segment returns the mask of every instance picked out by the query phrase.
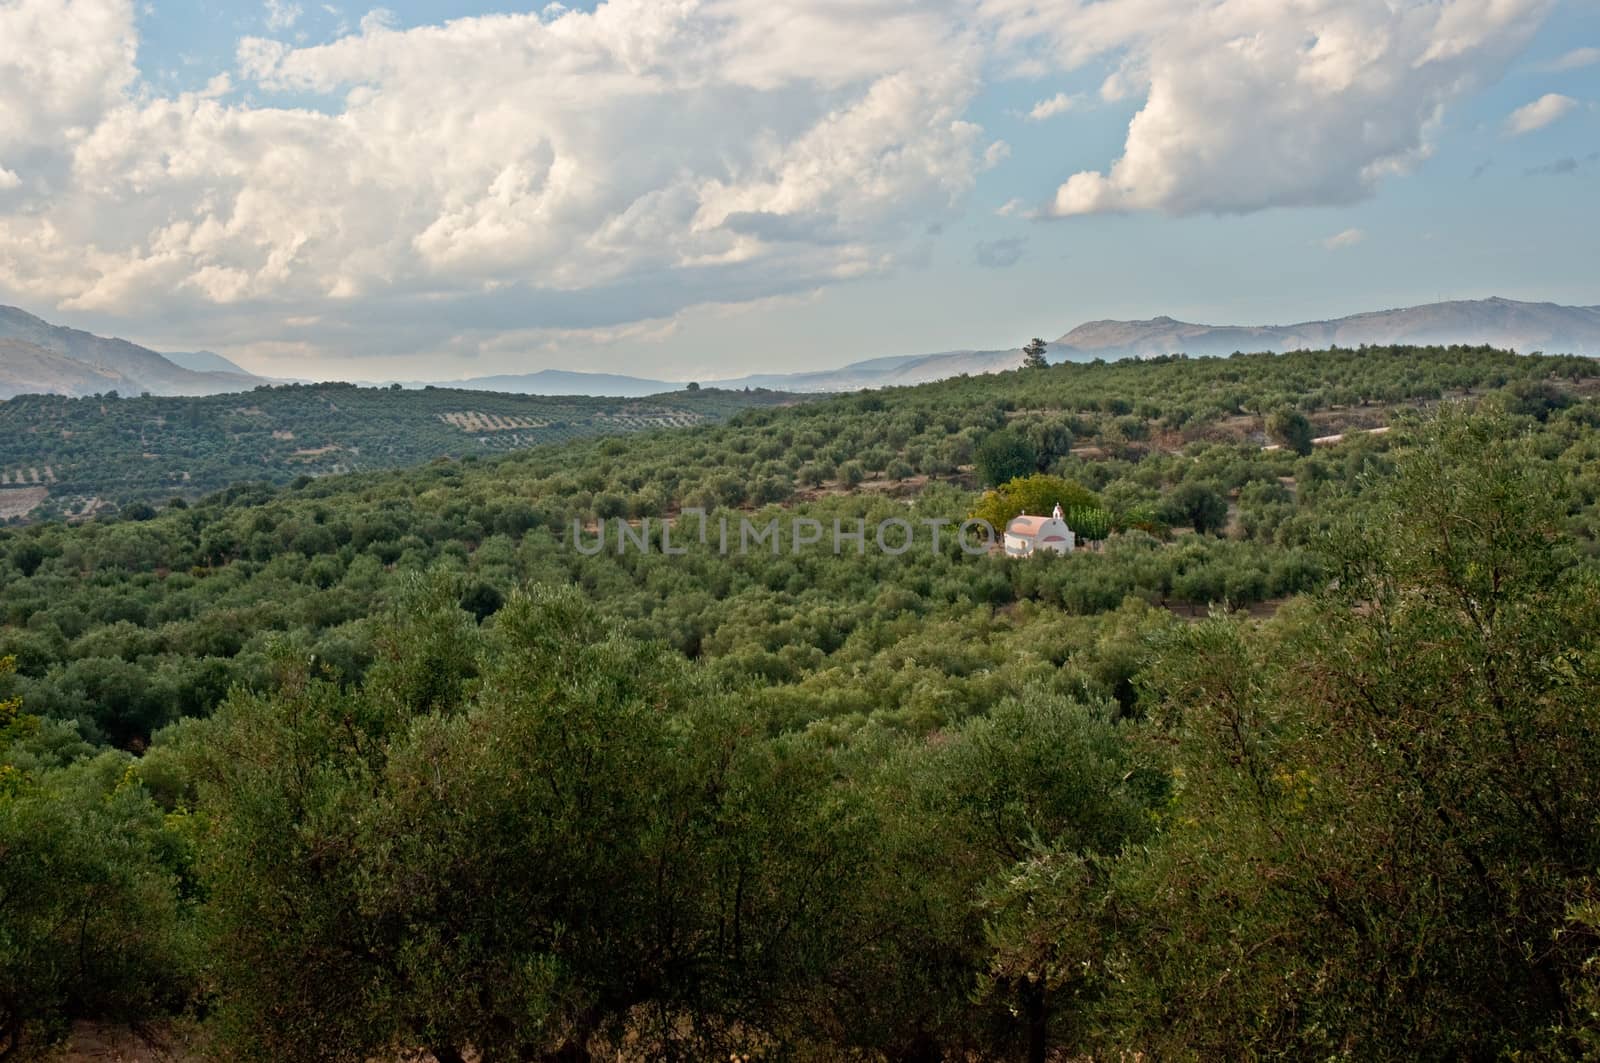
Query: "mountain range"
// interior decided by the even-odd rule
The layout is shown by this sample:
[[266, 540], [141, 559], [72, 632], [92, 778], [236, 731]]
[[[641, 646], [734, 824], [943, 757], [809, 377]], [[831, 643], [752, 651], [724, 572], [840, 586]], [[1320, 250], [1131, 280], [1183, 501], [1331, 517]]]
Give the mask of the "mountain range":
[[[989, 351], [963, 350], [924, 355], [890, 356], [854, 363], [836, 369], [795, 373], [758, 374], [703, 381], [703, 386], [734, 390], [762, 388], [800, 393], [838, 392], [922, 383], [964, 374], [999, 372], [1020, 366], [1021, 351]], [[642, 397], [682, 389], [685, 383], [622, 375], [542, 369], [534, 373], [487, 376], [438, 385], [462, 389], [546, 395], [601, 394], [625, 397]]]
[[[1600, 306], [1568, 306], [1493, 298], [1436, 303], [1289, 325], [1219, 326], [1184, 322], [1166, 316], [1134, 321], [1104, 320], [1083, 323], [1048, 345], [1049, 360], [1080, 362], [1181, 353], [1197, 356], [1222, 356], [1238, 351], [1275, 351], [1390, 344], [1484, 344], [1518, 350], [1600, 356]], [[209, 351], [164, 355], [129, 342], [56, 326], [15, 308], [0, 306], [0, 398], [31, 392], [88, 395], [113, 390], [134, 394], [195, 395], [247, 390], [268, 381]], [[810, 393], [910, 385], [961, 375], [991, 373], [1017, 368], [1023, 359], [1019, 348], [881, 357], [823, 371], [757, 374], [702, 382], [706, 387], [766, 389]], [[546, 369], [527, 374], [506, 374], [438, 383], [453, 388], [523, 394], [639, 397], [681, 390], [684, 383], [636, 376]]]
[[233, 366], [231, 371], [189, 369], [168, 357], [125, 340], [104, 338], [83, 331], [54, 325], [14, 307], [0, 306], [0, 399], [28, 393], [47, 393], [83, 396], [115, 391], [126, 394], [198, 395], [247, 390], [265, 381]]
[[[1047, 345], [1051, 362], [1106, 360], [1184, 353], [1193, 356], [1224, 356], [1239, 351], [1278, 351], [1390, 344], [1484, 344], [1518, 350], [1600, 356], [1600, 306], [1568, 306], [1493, 298], [1444, 302], [1281, 326], [1217, 326], [1183, 322], [1166, 316], [1134, 321], [1100, 320], [1082, 324]], [[1022, 365], [1021, 348], [1005, 350], [963, 350], [872, 359], [829, 370], [782, 374], [760, 374], [702, 382], [709, 386], [737, 389], [746, 387], [801, 392], [844, 391], [922, 383], [954, 376], [1006, 371]], [[635, 377], [550, 371], [522, 375], [505, 375], [455, 382], [452, 387], [554, 395], [603, 385], [611, 395], [646, 395], [682, 387], [677, 383]]]
[[1238, 351], [1279, 351], [1389, 344], [1484, 344], [1521, 351], [1600, 356], [1600, 306], [1568, 306], [1490, 298], [1481, 300], [1443, 302], [1282, 326], [1215, 326], [1186, 323], [1166, 316], [1143, 321], [1096, 321], [1082, 324], [1051, 345], [1056, 355], [1078, 361], [1091, 358], [1147, 357], [1182, 352], [1193, 356], [1226, 355]]

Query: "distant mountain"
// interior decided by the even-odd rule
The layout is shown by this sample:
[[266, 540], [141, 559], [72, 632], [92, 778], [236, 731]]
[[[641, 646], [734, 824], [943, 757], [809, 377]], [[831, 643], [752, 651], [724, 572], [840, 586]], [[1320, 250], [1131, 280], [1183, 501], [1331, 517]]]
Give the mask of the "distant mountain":
[[[1380, 344], [1484, 344], [1526, 352], [1534, 350], [1600, 356], [1600, 307], [1577, 307], [1493, 298], [1476, 301], [1453, 301], [1283, 326], [1217, 326], [1189, 323], [1164, 316], [1142, 321], [1101, 320], [1081, 325], [1049, 344], [1049, 360], [1081, 362], [1184, 353], [1196, 356], [1224, 356], [1237, 351], [1280, 351]], [[826, 370], [759, 374], [701, 382], [705, 386], [731, 389], [760, 388], [796, 393], [835, 392], [918, 384], [965, 374], [975, 375], [1013, 370], [1022, 364], [1021, 348], [1006, 350], [958, 350], [919, 355], [881, 357]], [[681, 389], [683, 384], [632, 377], [548, 370], [524, 376], [485, 377], [448, 386], [546, 394], [650, 395]]]
[[[1518, 350], [1600, 356], [1600, 306], [1567, 306], [1492, 298], [1474, 301], [1452, 301], [1289, 325], [1219, 326], [1190, 323], [1166, 317], [1135, 321], [1100, 320], [1081, 324], [1048, 346], [1054, 362], [1148, 357], [1172, 353], [1217, 357], [1239, 351], [1280, 351], [1366, 344], [1485, 344]], [[114, 389], [129, 394], [193, 395], [245, 390], [266, 382], [211, 351], [162, 355], [128, 342], [57, 327], [14, 308], [0, 307], [0, 396], [43, 391], [83, 396]], [[826, 370], [758, 374], [701, 382], [706, 388], [759, 389], [801, 393], [835, 392], [917, 384], [962, 375], [1001, 372], [1021, 366], [1021, 349], [965, 350], [876, 358]], [[529, 395], [643, 397], [683, 390], [684, 383], [625, 375], [545, 369], [534, 373], [497, 375], [435, 384], [439, 387]]]
[[512, 374], [480, 377], [437, 385], [459, 389], [548, 396], [595, 395], [622, 397], [641, 397], [682, 390], [683, 384], [612, 374], [578, 372], [546, 369], [526, 374]]
[[0, 339], [0, 399], [24, 393], [45, 393], [75, 395], [86, 395], [106, 392], [123, 386], [123, 378], [118, 374], [68, 358], [32, 343], [14, 339]]
[[1166, 316], [1142, 321], [1094, 321], [1079, 326], [1050, 345], [1056, 360], [1110, 359], [1184, 353], [1196, 356], [1224, 355], [1239, 351], [1278, 351], [1386, 344], [1484, 344], [1518, 350], [1600, 356], [1600, 306], [1569, 306], [1491, 298], [1472, 301], [1452, 301], [1282, 326], [1216, 326], [1186, 323]]
[[216, 373], [226, 373], [240, 376], [251, 377], [251, 373], [225, 357], [210, 351], [196, 352], [162, 352], [162, 356], [182, 368], [197, 372]]
[[[922, 383], [967, 373], [998, 372], [1021, 365], [1021, 350], [1009, 351], [956, 351], [925, 355], [891, 356], [855, 363], [836, 369], [797, 373], [755, 374], [742, 377], [701, 381], [703, 387], [733, 390], [764, 389], [797, 393], [837, 392]], [[534, 373], [490, 376], [434, 384], [439, 387], [539, 395], [598, 395], [622, 397], [644, 397], [684, 390], [685, 382], [674, 382], [622, 375], [554, 370], [542, 370]]]
[[[1239, 351], [1278, 351], [1388, 344], [1484, 344], [1517, 350], [1600, 356], [1600, 306], [1577, 307], [1492, 298], [1483, 300], [1446, 302], [1285, 326], [1215, 326], [1187, 323], [1166, 316], [1143, 321], [1098, 321], [1082, 324], [1048, 345], [1051, 362], [1079, 362], [1184, 353], [1196, 356], [1224, 356]], [[973, 375], [1013, 370], [1023, 363], [1020, 347], [1007, 350], [957, 351], [873, 359], [833, 370], [788, 374], [764, 374], [714, 382], [718, 387], [762, 387], [793, 392], [838, 391], [922, 383], [967, 373]]]
[[1005, 371], [1021, 366], [1022, 354], [1020, 348], [1012, 350], [961, 350], [922, 355], [884, 357], [851, 364], [837, 369], [787, 374], [760, 374], [737, 378], [708, 382], [708, 386], [736, 389], [746, 387], [805, 393], [843, 391], [919, 384], [964, 374], [979, 374]]
[[264, 380], [236, 373], [198, 372], [182, 367], [154, 351], [120, 339], [108, 339], [78, 330], [52, 325], [17, 308], [0, 305], [0, 398], [27, 393], [54, 393], [81, 396], [112, 390], [131, 395], [147, 392], [162, 395], [199, 395], [248, 390]]

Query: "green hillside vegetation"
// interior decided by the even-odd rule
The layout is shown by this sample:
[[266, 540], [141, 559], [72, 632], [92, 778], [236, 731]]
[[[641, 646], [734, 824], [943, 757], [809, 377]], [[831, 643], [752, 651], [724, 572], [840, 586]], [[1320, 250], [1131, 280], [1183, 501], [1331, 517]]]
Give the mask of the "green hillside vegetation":
[[[83, 517], [137, 503], [139, 509], [177, 497], [190, 500], [245, 480], [283, 485], [303, 477], [413, 465], [435, 458], [491, 454], [589, 436], [712, 423], [742, 409], [799, 401], [775, 392], [699, 389], [643, 399], [523, 396], [438, 388], [411, 391], [337, 384], [263, 386], [249, 392], [198, 397], [117, 397], [116, 392], [79, 399], [33, 394], [0, 402], [0, 519]], [[5, 506], [7, 487], [45, 485], [49, 496], [29, 508]]]
[[[1600, 790], [1600, 642], [1600, 365], [1470, 348], [1394, 349], [1052, 367], [737, 413], [725, 423], [583, 439], [472, 460], [228, 489], [184, 507], [0, 530], [0, 794], [0, 1052], [39, 1053], [79, 1018], [168, 1020], [217, 1058], [355, 1061], [425, 1050], [436, 1058], [904, 1060], [1122, 1058], [1588, 1058], [1600, 1045]], [[732, 520], [960, 521], [987, 504], [973, 460], [994, 435], [1031, 452], [1033, 482], [1105, 522], [1103, 545], [1061, 557], [967, 556], [950, 533], [897, 554], [850, 545], [720, 552], [685, 508]], [[620, 518], [648, 526], [653, 548], [581, 552], [572, 539]], [[1266, 449], [1290, 408], [1340, 444]], [[687, 553], [663, 553], [662, 519]]]

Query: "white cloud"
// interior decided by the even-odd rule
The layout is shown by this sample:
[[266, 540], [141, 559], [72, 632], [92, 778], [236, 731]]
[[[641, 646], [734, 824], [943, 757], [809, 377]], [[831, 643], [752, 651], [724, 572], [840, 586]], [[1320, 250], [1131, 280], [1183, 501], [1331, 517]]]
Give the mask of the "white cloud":
[[1541, 129], [1555, 122], [1578, 106], [1578, 101], [1565, 95], [1549, 93], [1515, 110], [1506, 120], [1505, 131], [1508, 135], [1519, 136]]
[[285, 30], [293, 27], [303, 13], [301, 6], [288, 0], [266, 0], [265, 25], [272, 30]]
[[[188, 321], [207, 343], [360, 353], [472, 347], [462, 336], [533, 330], [556, 337], [674, 319], [692, 307], [780, 298], [913, 262], [929, 253], [925, 233], [957, 212], [980, 174], [1015, 153], [971, 120], [971, 103], [988, 78], [1097, 71], [1103, 101], [1137, 101], [1119, 160], [1067, 177], [1044, 214], [1153, 209], [1177, 213], [1251, 211], [1278, 205], [1350, 203], [1423, 157], [1444, 108], [1500, 72], [1523, 48], [1552, 0], [808, 0], [610, 0], [589, 11], [552, 2], [534, 13], [475, 16], [408, 30], [377, 8], [352, 32], [315, 47], [250, 37], [204, 90], [170, 96], [137, 79], [135, 17], [129, 0], [0, 0], [0, 187], [0, 293], [43, 308]], [[268, 26], [289, 29], [301, 3], [262, 0]], [[1064, 93], [1036, 102], [1028, 118], [1060, 116], [1082, 100]], [[1034, 217], [1015, 200], [997, 213]]]
[[21, 178], [14, 172], [0, 165], [0, 191], [7, 191], [17, 189], [21, 184]]
[[[486, 16], [402, 31], [380, 12], [364, 18], [360, 32], [314, 48], [246, 38], [237, 51], [247, 105], [210, 90], [164, 98], [131, 88], [132, 24], [125, 5], [103, 3], [105, 18], [64, 18], [90, 0], [25, 0], [25, 20], [0, 7], [0, 35], [19, 44], [0, 52], [0, 87], [20, 86], [35, 68], [24, 56], [63, 50], [107, 58], [61, 90], [62, 104], [24, 110], [25, 131], [1, 130], [0, 153], [16, 142], [46, 146], [57, 158], [67, 185], [0, 219], [0, 288], [74, 309], [101, 311], [277, 306], [367, 314], [377, 298], [498, 304], [537, 316], [560, 299], [573, 327], [602, 326], [726, 297], [758, 298], [890, 268], [902, 240], [959, 203], [980, 171], [1009, 153], [962, 116], [979, 85], [979, 56], [951, 8], [886, 0], [819, 4], [805, 0], [614, 0], [594, 10]], [[324, 96], [325, 111], [271, 104], [278, 91]]]
[[1058, 93], [1054, 96], [1037, 102], [1029, 112], [1027, 117], [1033, 121], [1043, 121], [1067, 112], [1077, 106], [1078, 102], [1076, 98], [1064, 93]]
[[1583, 68], [1600, 63], [1600, 47], [1585, 46], [1571, 50], [1545, 63], [1539, 64], [1538, 69], [1546, 72], [1559, 73]]
[[15, 0], [0, 6], [0, 87], [0, 155], [70, 143], [107, 110], [119, 102], [136, 77], [134, 62], [136, 47], [132, 5], [126, 0]]
[[1363, 242], [1366, 237], [1365, 232], [1358, 228], [1351, 228], [1342, 231], [1321, 241], [1323, 247], [1330, 250], [1337, 250], [1352, 247]]
[[981, 0], [1002, 44], [1068, 72], [1116, 56], [1120, 66], [1102, 89], [1103, 96], [1144, 98], [1130, 123], [1122, 155], [1106, 169], [1073, 173], [1058, 189], [1049, 212], [1058, 216], [1110, 211], [1159, 210], [1174, 214], [1247, 212], [1277, 206], [1346, 204], [1370, 195], [1381, 177], [1407, 171], [1431, 151], [1431, 135], [1448, 105], [1496, 77], [1521, 52], [1553, 4], [1551, 0], [1294, 0], [1109, 0], [1047, 4], [1028, 0]]

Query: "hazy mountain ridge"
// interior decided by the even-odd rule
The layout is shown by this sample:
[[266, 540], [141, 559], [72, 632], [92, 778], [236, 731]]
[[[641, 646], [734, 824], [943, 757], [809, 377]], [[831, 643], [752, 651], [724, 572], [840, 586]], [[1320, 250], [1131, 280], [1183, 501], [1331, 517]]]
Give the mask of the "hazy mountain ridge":
[[266, 381], [253, 376], [221, 372], [199, 372], [182, 367], [157, 352], [122, 339], [100, 337], [84, 331], [53, 325], [16, 307], [0, 306], [0, 340], [7, 343], [0, 351], [0, 398], [29, 393], [49, 393], [82, 396], [113, 390], [130, 394], [145, 392], [162, 395], [203, 395], [247, 390]]
[[[1600, 356], [1600, 306], [1568, 306], [1493, 298], [1471, 301], [1453, 301], [1280, 326], [1218, 326], [1184, 322], [1165, 316], [1144, 320], [1100, 320], [1081, 324], [1049, 345], [1049, 356], [1053, 362], [1148, 357], [1178, 353], [1196, 356], [1224, 356], [1239, 351], [1284, 351], [1367, 344], [1487, 344], [1502, 348]], [[1022, 365], [1021, 348], [1005, 350], [962, 350], [869, 359], [835, 369], [790, 373], [772, 373], [705, 381], [703, 385], [735, 389], [749, 387], [808, 393], [910, 385], [966, 374], [972, 375], [1008, 371]], [[570, 394], [601, 386], [630, 388], [607, 393], [623, 395], [647, 395], [679, 389], [683, 384], [635, 377], [546, 370], [525, 376], [485, 377], [448, 386], [501, 389], [542, 394]], [[561, 390], [539, 390], [547, 385]]]
[[1079, 326], [1052, 343], [1053, 354], [1078, 359], [1090, 357], [1150, 357], [1164, 354], [1225, 355], [1236, 351], [1289, 350], [1370, 344], [1484, 344], [1517, 350], [1600, 356], [1600, 306], [1568, 306], [1493, 298], [1481, 300], [1460, 300], [1357, 314], [1340, 318], [1278, 326], [1215, 326], [1179, 321], [1166, 316], [1140, 321], [1092, 321]]
[[252, 373], [230, 360], [214, 352], [205, 350], [193, 352], [161, 352], [163, 357], [181, 368], [197, 372], [210, 373], [224, 373], [247, 377], [254, 377]]
[[[1482, 344], [1518, 350], [1600, 356], [1600, 306], [1574, 306], [1492, 298], [1443, 302], [1287, 325], [1205, 325], [1162, 316], [1144, 320], [1100, 320], [1083, 323], [1048, 345], [1052, 362], [1149, 357], [1175, 353], [1221, 357], [1237, 351], [1282, 351], [1368, 344]], [[127, 341], [54, 326], [15, 308], [1, 307], [0, 398], [26, 392], [84, 395], [111, 390], [169, 395], [197, 395], [246, 390], [269, 380], [249, 375], [226, 358], [207, 351], [162, 355]], [[831, 369], [788, 373], [763, 373], [700, 381], [706, 387], [816, 393], [914, 385], [956, 376], [1003, 372], [1021, 366], [1021, 349], [963, 350], [873, 358]], [[621, 374], [545, 369], [525, 374], [501, 374], [433, 383], [437, 387], [547, 396], [593, 395], [637, 398], [683, 390], [685, 383]]]
[[478, 377], [456, 382], [408, 383], [409, 387], [433, 386], [469, 390], [552, 396], [575, 395], [599, 395], [634, 398], [681, 390], [684, 384], [616, 374], [545, 369], [525, 374], [502, 374]]

